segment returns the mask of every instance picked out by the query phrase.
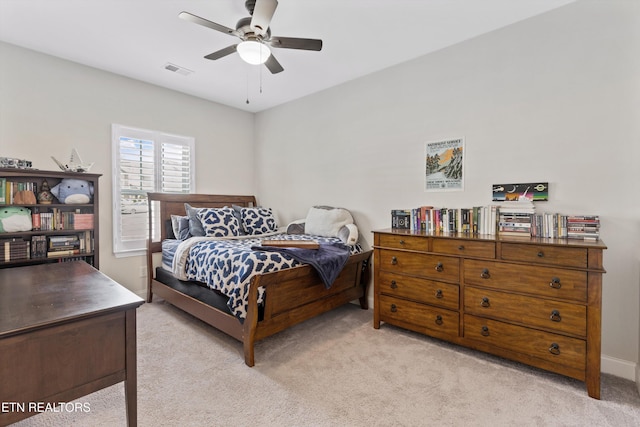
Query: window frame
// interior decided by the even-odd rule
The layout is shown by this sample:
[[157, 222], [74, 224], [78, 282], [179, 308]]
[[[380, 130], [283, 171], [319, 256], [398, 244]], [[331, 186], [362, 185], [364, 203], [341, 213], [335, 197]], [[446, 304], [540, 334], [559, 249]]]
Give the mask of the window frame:
[[[153, 145], [153, 189], [149, 192], [162, 192], [162, 152], [163, 144], [182, 145], [189, 147], [189, 193], [171, 193], [180, 194], [195, 193], [195, 138], [186, 136], [116, 124], [112, 124], [112, 225], [113, 253], [116, 258], [146, 255], [147, 248], [146, 240], [148, 236], [139, 240], [123, 241], [120, 234], [122, 222], [121, 195], [121, 156], [120, 148], [121, 138], [130, 138], [140, 140], [151, 141]], [[153, 212], [153, 221], [159, 221], [159, 212]], [[150, 216], [146, 214], [146, 222]], [[148, 230], [148, 222], [146, 228]]]

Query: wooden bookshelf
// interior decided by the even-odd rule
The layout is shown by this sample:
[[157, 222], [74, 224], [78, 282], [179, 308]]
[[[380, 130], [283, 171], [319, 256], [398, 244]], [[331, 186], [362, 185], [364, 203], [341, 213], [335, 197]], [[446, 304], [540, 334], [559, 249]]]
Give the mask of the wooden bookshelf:
[[[20, 207], [28, 209], [31, 213], [32, 223], [35, 215], [39, 215], [40, 227], [35, 229], [0, 233], [0, 268], [5, 268], [26, 265], [82, 260], [99, 269], [99, 178], [101, 174], [48, 171], [29, 169], [0, 168], [0, 183], [3, 193], [0, 197], [0, 209], [10, 207]], [[44, 180], [51, 189], [65, 179], [79, 179], [87, 181], [93, 186], [93, 195], [88, 204], [64, 204], [53, 198], [50, 204], [37, 203], [37, 193], [41, 191]], [[59, 251], [69, 251], [55, 256], [49, 254], [49, 238], [55, 236], [69, 236], [69, 241], [75, 240], [70, 236], [77, 236], [78, 248], [63, 248]], [[36, 197], [36, 203], [15, 203], [13, 195], [19, 190], [33, 192]], [[28, 242], [29, 252], [23, 255], [22, 242]], [[76, 227], [74, 218], [77, 214], [81, 215]], [[43, 254], [41, 244], [43, 239], [46, 245]]]

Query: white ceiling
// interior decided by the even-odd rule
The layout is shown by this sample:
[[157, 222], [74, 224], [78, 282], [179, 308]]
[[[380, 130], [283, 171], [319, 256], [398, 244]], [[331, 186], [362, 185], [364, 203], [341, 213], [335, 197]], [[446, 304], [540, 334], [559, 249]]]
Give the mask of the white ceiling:
[[[235, 43], [237, 38], [178, 18], [179, 11], [187, 11], [233, 29], [238, 20], [249, 15], [242, 0], [0, 0], [0, 40], [13, 44], [248, 111], [257, 112], [429, 53], [575, 1], [572, 0], [280, 0], [271, 24], [272, 35], [279, 36], [323, 39], [323, 49], [319, 52], [273, 48], [273, 53], [285, 70], [272, 76], [265, 67], [247, 65], [235, 54], [214, 61], [206, 60], [203, 56]], [[168, 62], [194, 71], [186, 76], [164, 69]]]

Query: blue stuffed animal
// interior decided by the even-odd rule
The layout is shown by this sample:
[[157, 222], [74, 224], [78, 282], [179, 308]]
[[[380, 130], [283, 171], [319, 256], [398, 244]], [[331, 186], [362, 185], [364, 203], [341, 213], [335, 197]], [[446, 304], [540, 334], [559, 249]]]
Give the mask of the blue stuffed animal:
[[51, 189], [51, 193], [63, 204], [86, 204], [90, 202], [94, 192], [93, 185], [87, 181], [76, 179], [63, 179], [62, 181]]

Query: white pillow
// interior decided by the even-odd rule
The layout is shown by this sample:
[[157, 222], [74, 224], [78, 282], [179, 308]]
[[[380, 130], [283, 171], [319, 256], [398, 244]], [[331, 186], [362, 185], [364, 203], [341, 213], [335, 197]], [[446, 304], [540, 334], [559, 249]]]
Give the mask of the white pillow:
[[305, 222], [305, 233], [315, 235], [327, 237], [339, 237], [340, 229], [345, 225], [354, 223], [353, 217], [347, 209], [324, 206], [313, 206], [308, 213]]

